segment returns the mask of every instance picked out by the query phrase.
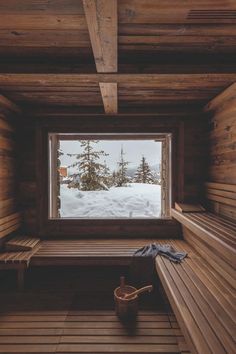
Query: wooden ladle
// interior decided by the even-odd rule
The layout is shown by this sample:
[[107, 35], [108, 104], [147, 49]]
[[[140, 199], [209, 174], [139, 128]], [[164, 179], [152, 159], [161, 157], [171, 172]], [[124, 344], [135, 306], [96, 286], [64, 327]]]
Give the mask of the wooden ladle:
[[150, 292], [153, 290], [153, 286], [151, 285], [147, 286], [146, 286], [139, 289], [131, 293], [127, 294], [124, 295], [124, 299], [128, 299], [127, 300], [132, 298], [137, 295], [139, 295], [139, 294], [147, 291]]

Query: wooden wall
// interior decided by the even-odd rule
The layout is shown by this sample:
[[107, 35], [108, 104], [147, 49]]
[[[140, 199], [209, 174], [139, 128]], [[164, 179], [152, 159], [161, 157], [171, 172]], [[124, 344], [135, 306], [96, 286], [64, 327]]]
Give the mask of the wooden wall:
[[209, 165], [207, 182], [205, 186], [206, 188], [206, 196], [209, 208], [213, 211], [223, 216], [236, 220], [236, 82], [210, 102], [206, 107], [206, 111], [211, 112], [209, 130]]
[[[205, 145], [204, 132], [206, 121], [198, 116], [188, 116], [178, 117], [178, 123], [182, 128], [179, 138], [181, 142], [180, 147], [184, 155], [183, 162], [179, 161], [179, 167], [182, 172], [181, 178], [178, 182], [182, 187], [182, 193], [182, 200], [189, 201], [199, 201], [203, 194], [203, 184], [205, 180], [205, 150]], [[25, 137], [20, 139], [20, 159], [19, 163], [20, 167], [20, 203], [24, 218], [24, 228], [27, 233], [37, 234], [38, 228], [37, 224], [36, 177], [36, 139], [37, 121], [40, 122], [41, 118], [28, 117], [22, 125], [22, 134], [20, 134]], [[147, 117], [143, 117], [144, 121], [147, 121]], [[158, 119], [154, 115], [153, 120]], [[129, 119], [135, 119], [135, 117], [130, 117]], [[90, 119], [88, 117], [83, 119]], [[121, 119], [127, 119], [122, 117]], [[59, 118], [63, 120], [65, 118]]]
[[23, 218], [23, 227], [26, 232], [33, 235], [37, 233], [37, 227], [36, 223], [37, 219], [36, 206], [36, 124], [35, 120], [22, 120], [21, 131], [18, 135], [19, 151], [19, 198], [20, 209], [22, 210]]
[[18, 213], [17, 196], [17, 173], [16, 175], [17, 167], [17, 159], [16, 136], [16, 125], [14, 122], [14, 116], [16, 107], [3, 97], [0, 94], [0, 247], [1, 247], [3, 239], [12, 232], [19, 228], [20, 224], [20, 218]]
[[204, 191], [203, 187], [206, 176], [206, 165], [207, 161], [206, 154], [206, 138], [207, 120], [201, 115], [193, 117], [191, 120], [189, 117], [185, 119], [184, 126], [184, 181], [183, 192], [184, 196], [183, 200], [186, 202], [201, 202], [204, 198]]

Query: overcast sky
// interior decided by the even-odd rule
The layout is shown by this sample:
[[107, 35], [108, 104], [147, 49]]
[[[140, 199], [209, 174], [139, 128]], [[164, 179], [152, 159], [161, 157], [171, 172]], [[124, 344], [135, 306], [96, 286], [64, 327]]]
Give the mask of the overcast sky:
[[[140, 163], [142, 156], [145, 156], [149, 165], [154, 166], [159, 166], [161, 159], [161, 143], [153, 140], [100, 140], [97, 144], [93, 144], [94, 149], [99, 151], [103, 150], [110, 155], [106, 157], [102, 157], [101, 161], [102, 163], [105, 159], [107, 164], [111, 171], [115, 170], [117, 167], [117, 162], [120, 156], [120, 152], [122, 147], [125, 154], [125, 160], [130, 162], [129, 167], [132, 168], [136, 168]], [[64, 155], [60, 157], [61, 162], [61, 166], [67, 166], [71, 164], [75, 161], [75, 157], [70, 157], [65, 154], [81, 153], [82, 149], [79, 141], [60, 141], [60, 148]]]

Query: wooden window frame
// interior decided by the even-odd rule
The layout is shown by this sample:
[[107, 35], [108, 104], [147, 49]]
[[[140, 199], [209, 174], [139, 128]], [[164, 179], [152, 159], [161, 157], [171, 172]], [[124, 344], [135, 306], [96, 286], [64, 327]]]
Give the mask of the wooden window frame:
[[[58, 188], [59, 177], [58, 164], [58, 153], [59, 141], [65, 140], [67, 141], [71, 140], [74, 141], [86, 139], [93, 140], [133, 140], [155, 140], [162, 143], [161, 160], [162, 163], [161, 168], [161, 178], [163, 183], [161, 193], [161, 215], [158, 219], [165, 219], [170, 218], [171, 190], [171, 166], [170, 162], [171, 158], [171, 134], [158, 133], [154, 134], [149, 133], [143, 134], [138, 133], [138, 134], [100, 134], [101, 133], [93, 134], [71, 134], [49, 133], [48, 137], [49, 149], [49, 165], [48, 176], [49, 180], [48, 187], [49, 185], [48, 215], [49, 219], [65, 219], [67, 218], [60, 218], [59, 215], [60, 198]], [[99, 219], [108, 220], [106, 219], [120, 219], [116, 218], [105, 217], [103, 218], [97, 218], [93, 220], [93, 218], [87, 218], [93, 221]], [[124, 217], [119, 220], [128, 220]], [[140, 217], [131, 219], [144, 219]], [[76, 219], [72, 217], [67, 219]], [[81, 220], [85, 218], [76, 218]]]
[[38, 196], [37, 200], [38, 224], [39, 234], [41, 238], [61, 237], [71, 237], [75, 238], [92, 237], [148, 237], [154, 236], [163, 237], [176, 237], [179, 230], [176, 222], [170, 218], [127, 219], [49, 219], [49, 180], [48, 176], [49, 156], [49, 148], [48, 139], [49, 133], [69, 134], [77, 133], [86, 134], [120, 134], [120, 137], [127, 133], [131, 136], [144, 136], [145, 134], [156, 135], [161, 133], [171, 135], [172, 139], [171, 170], [171, 184], [172, 196], [171, 207], [181, 193], [176, 182], [180, 179], [180, 172], [178, 166], [182, 165], [179, 160], [183, 154], [181, 152], [179, 148], [181, 145], [179, 139], [181, 137], [180, 126], [177, 120], [171, 120], [167, 125], [162, 121], [148, 117], [126, 119], [117, 117], [110, 117], [110, 123], [108, 117], [87, 117], [85, 118], [52, 119], [51, 121], [44, 119], [38, 122], [37, 133], [37, 186]]

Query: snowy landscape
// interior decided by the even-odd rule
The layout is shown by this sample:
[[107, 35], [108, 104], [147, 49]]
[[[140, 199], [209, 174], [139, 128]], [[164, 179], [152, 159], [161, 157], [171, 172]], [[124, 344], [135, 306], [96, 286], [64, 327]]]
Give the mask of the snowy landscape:
[[64, 170], [60, 177], [60, 185], [59, 190], [60, 204], [59, 217], [64, 218], [157, 218], [161, 217], [161, 192], [160, 163], [160, 142], [147, 140], [145, 141], [114, 141], [83, 140], [79, 141], [62, 141], [58, 152], [59, 156], [60, 164]]
[[103, 190], [99, 191], [80, 191], [73, 188], [69, 188], [65, 185], [61, 185], [61, 217], [80, 218], [156, 218], [160, 217], [161, 209], [161, 189], [160, 185], [131, 183], [128, 187], [111, 187], [108, 192]]

